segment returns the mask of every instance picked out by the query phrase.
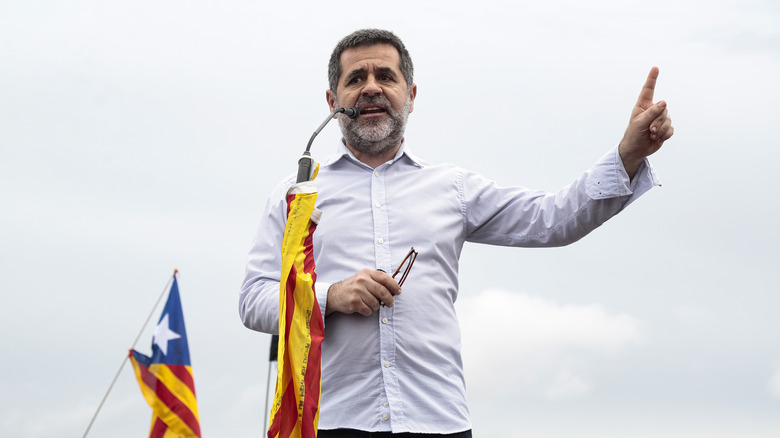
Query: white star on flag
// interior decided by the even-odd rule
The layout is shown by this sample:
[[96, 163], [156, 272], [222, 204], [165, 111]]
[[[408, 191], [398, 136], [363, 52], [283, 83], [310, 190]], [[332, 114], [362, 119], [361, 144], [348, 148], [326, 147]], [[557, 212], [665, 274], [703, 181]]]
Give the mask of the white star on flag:
[[181, 338], [181, 335], [169, 329], [169, 323], [167, 312], [156, 327], [153, 336], [154, 342], [160, 349], [164, 355], [167, 355], [167, 347], [169, 341]]

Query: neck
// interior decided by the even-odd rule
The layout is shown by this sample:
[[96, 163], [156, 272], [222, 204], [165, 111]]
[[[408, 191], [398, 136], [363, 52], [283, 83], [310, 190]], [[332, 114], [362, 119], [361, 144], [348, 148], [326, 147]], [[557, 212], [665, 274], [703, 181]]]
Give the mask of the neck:
[[383, 164], [393, 159], [400, 148], [403, 141], [401, 141], [394, 147], [382, 152], [366, 152], [358, 150], [345, 142], [345, 144], [357, 159], [363, 163], [374, 169]]

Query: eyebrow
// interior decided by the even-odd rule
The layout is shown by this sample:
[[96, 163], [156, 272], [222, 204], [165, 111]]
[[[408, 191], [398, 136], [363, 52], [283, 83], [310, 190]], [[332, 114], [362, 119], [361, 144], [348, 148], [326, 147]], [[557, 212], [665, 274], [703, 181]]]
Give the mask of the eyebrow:
[[[345, 76], [345, 80], [349, 81], [348, 80], [356, 76], [364, 75], [368, 70], [365, 68], [360, 68], [351, 71]], [[377, 67], [375, 70], [379, 73], [389, 74], [395, 78], [399, 77], [397, 73], [393, 68], [389, 67]]]
[[389, 73], [393, 75], [396, 75], [396, 71], [389, 67], [377, 67], [376, 71], [383, 73]]

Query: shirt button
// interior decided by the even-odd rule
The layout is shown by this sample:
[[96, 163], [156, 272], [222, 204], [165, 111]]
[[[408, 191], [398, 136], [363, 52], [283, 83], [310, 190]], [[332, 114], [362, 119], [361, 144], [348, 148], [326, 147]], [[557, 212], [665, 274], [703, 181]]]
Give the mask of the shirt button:
[[388, 402], [384, 402], [386, 403], [383, 403], [383, 407], [389, 407], [389, 403]]
[[390, 417], [386, 414], [383, 414], [382, 417], [381, 417], [383, 421], [387, 421], [389, 418]]
[[389, 361], [385, 361], [384, 363], [384, 367], [387, 368], [391, 367], [389, 366], [391, 365]]
[[381, 204], [378, 202], [376, 202], [375, 205], [377, 208], [381, 208]]
[[375, 171], [374, 174], [374, 176], [378, 177], [379, 176], [379, 172], [377, 171]]
[[382, 244], [384, 243], [384, 239], [382, 238], [378, 238], [378, 243]]
[[388, 318], [384, 317], [386, 318], [382, 318], [381, 322], [384, 324], [387, 324], [388, 322]]

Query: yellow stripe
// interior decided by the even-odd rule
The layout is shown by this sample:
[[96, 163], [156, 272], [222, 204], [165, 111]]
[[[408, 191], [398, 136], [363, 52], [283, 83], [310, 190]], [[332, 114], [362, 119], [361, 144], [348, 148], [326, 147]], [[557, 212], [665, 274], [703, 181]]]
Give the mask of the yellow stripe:
[[167, 428], [163, 436], [163, 438], [183, 438], [179, 434], [170, 428]]
[[[166, 428], [166, 429], [162, 437], [163, 438], [181, 438], [181, 435], [180, 435], [176, 432], [170, 428]], [[154, 429], [155, 424], [159, 417], [153, 414], [152, 417], [149, 435], [151, 436], [152, 432]]]
[[[162, 364], [151, 364], [149, 367], [149, 372], [156, 376], [179, 400], [192, 411], [199, 422], [199, 417], [196, 396], [187, 385], [176, 377], [170, 369]], [[192, 375], [192, 371], [191, 366], [186, 366], [187, 371]]]

